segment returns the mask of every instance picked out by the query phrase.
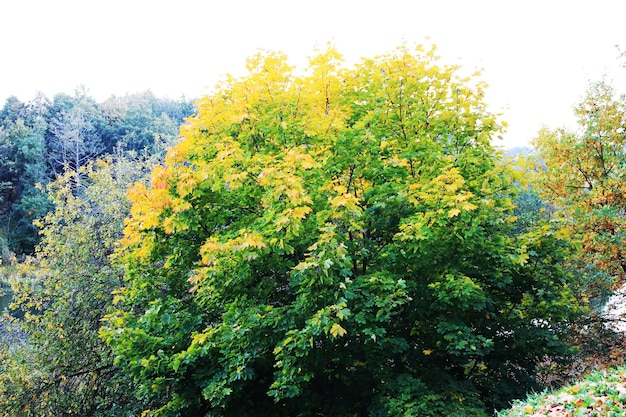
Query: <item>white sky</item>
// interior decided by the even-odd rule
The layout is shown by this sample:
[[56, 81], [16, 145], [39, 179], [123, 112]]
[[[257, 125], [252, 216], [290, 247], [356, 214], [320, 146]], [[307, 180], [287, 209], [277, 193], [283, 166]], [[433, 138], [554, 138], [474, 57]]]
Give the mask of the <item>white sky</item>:
[[0, 0], [0, 106], [10, 94], [27, 101], [40, 90], [50, 97], [59, 92], [72, 93], [76, 86], [84, 84], [97, 99], [150, 89], [157, 95], [197, 97], [209, 90], [224, 73], [242, 73], [246, 58], [259, 48], [284, 51], [295, 63], [300, 63], [318, 47], [332, 41], [349, 61], [382, 53], [404, 43], [435, 42], [444, 61], [462, 64], [466, 69], [482, 68], [484, 80], [490, 85], [487, 98], [493, 112], [501, 112], [509, 127], [503, 146], [526, 145], [543, 124], [553, 127], [573, 124], [572, 106], [583, 96], [588, 80], [597, 80], [606, 74], [622, 91], [626, 91], [626, 69], [621, 69], [616, 43], [626, 49], [626, 0], [526, 0], [522, 1], [504, 0], [360, 0], [169, 0]]

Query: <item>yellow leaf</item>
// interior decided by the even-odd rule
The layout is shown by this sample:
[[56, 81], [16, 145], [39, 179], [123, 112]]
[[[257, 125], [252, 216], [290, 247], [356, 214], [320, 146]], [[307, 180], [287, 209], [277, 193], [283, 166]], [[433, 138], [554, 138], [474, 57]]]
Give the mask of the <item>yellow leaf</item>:
[[472, 203], [466, 202], [462, 204], [461, 203], [461, 208], [466, 211], [471, 211], [476, 209], [478, 207]]
[[307, 206], [301, 206], [293, 209], [292, 217], [299, 219], [304, 219], [308, 213], [309, 213], [313, 210], [309, 207]]
[[448, 216], [449, 218], [457, 216], [459, 213], [460, 215], [461, 210], [457, 208], [454, 208], [448, 211]]
[[351, 197], [350, 193], [345, 195], [341, 195], [334, 198], [330, 200], [330, 203], [334, 206], [338, 207], [345, 206], [348, 204], [349, 198]]
[[305, 262], [303, 261], [294, 267], [294, 269], [298, 271], [302, 271], [318, 266], [318, 263], [314, 262]]
[[424, 355], [429, 356], [431, 353], [432, 355], [433, 350], [431, 349], [424, 349], [423, 352]]
[[305, 169], [316, 168], [320, 166], [320, 164], [315, 161], [311, 156], [307, 154], [304, 154], [300, 156], [300, 162], [303, 168]]
[[331, 327], [330, 332], [333, 337], [339, 337], [343, 336], [348, 332], [338, 323], [336, 323]]

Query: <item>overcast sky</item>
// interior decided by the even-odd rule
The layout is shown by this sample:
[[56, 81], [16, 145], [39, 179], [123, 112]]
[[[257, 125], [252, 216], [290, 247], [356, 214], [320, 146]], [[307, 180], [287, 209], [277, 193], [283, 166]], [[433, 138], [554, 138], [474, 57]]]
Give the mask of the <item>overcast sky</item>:
[[295, 64], [303, 63], [315, 48], [332, 41], [349, 61], [382, 53], [402, 44], [435, 42], [444, 61], [462, 64], [466, 69], [483, 68], [483, 78], [490, 86], [487, 97], [492, 111], [501, 113], [510, 126], [503, 146], [526, 145], [543, 124], [553, 127], [573, 124], [572, 107], [583, 95], [588, 81], [608, 76], [620, 90], [626, 91], [626, 69], [621, 69], [616, 43], [626, 49], [626, 0], [563, 1], [557, 0], [492, 0], [386, 0], [382, 1], [324, 0], [170, 0], [0, 0], [0, 103], [12, 94], [29, 101], [39, 90], [50, 97], [59, 92], [72, 93], [76, 86], [84, 84], [97, 99], [150, 89], [157, 95], [194, 98], [206, 92], [226, 73], [242, 73], [246, 58], [260, 48], [285, 51]]

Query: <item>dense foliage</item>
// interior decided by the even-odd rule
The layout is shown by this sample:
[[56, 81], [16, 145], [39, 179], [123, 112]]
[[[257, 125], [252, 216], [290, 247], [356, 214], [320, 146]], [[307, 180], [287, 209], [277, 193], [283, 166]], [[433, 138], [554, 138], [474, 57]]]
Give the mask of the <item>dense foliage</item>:
[[624, 211], [626, 207], [625, 156], [626, 136], [623, 128], [626, 123], [626, 105], [623, 99], [618, 100], [612, 87], [603, 81], [591, 86], [587, 96], [577, 107], [580, 129], [574, 132], [559, 129], [554, 131], [543, 130], [535, 141], [540, 156], [545, 159], [546, 167], [539, 179], [539, 189], [546, 198], [558, 205], [573, 227], [582, 237], [583, 251], [588, 255], [587, 260], [615, 276], [626, 272], [626, 256], [622, 249], [624, 237]]
[[[515, 159], [505, 159], [492, 145], [502, 128], [483, 103], [484, 85], [476, 75], [462, 77], [458, 68], [440, 64], [434, 50], [401, 48], [346, 68], [333, 48], [314, 56], [305, 70], [297, 72], [280, 53], [261, 53], [249, 59], [247, 76], [226, 78], [213, 93], [198, 102], [197, 114], [181, 127], [182, 140], [163, 157], [163, 148], [176, 142], [181, 124], [193, 109], [189, 101], [160, 99], [147, 92], [97, 102], [83, 89], [49, 99], [41, 95], [26, 103], [10, 97], [0, 111], [0, 277], [4, 289], [10, 277], [15, 311], [0, 320], [0, 416], [415, 416], [484, 416], [535, 389], [562, 386], [594, 368], [606, 369], [626, 362], [625, 338], [583, 305], [590, 299], [601, 313], [607, 291], [624, 282], [624, 149], [625, 100], [606, 82], [593, 83], [576, 110], [580, 123], [578, 130], [543, 129], [536, 140], [532, 179]], [[533, 396], [507, 414], [620, 411], [621, 372], [606, 380], [599, 374], [548, 396]]]
[[158, 403], [147, 415], [265, 416], [347, 416], [482, 415], [533, 388], [535, 366], [548, 355], [559, 356], [568, 353], [558, 334], [580, 309], [568, 285], [570, 277], [560, 266], [569, 246], [547, 223], [517, 225], [512, 200], [517, 196], [511, 173], [505, 169], [491, 143], [501, 129], [482, 101], [484, 85], [475, 77], [462, 78], [455, 67], [440, 65], [433, 50], [400, 48], [386, 55], [364, 60], [349, 69], [342, 68], [340, 56], [332, 49], [313, 57], [304, 75], [296, 75], [281, 54], [254, 55], [248, 62], [249, 74], [240, 79], [229, 78], [212, 94], [198, 102], [198, 113], [182, 130], [183, 140], [169, 151], [164, 164], [153, 169], [150, 184], [137, 183], [129, 193], [133, 203], [119, 259], [126, 265], [126, 285], [114, 295], [115, 311], [108, 315], [101, 333], [121, 366], [138, 386], [140, 400]]
[[[110, 257], [122, 236], [123, 220], [128, 216], [130, 204], [125, 191], [131, 183], [146, 177], [151, 168], [163, 158], [164, 148], [176, 141], [179, 125], [192, 109], [190, 102], [156, 98], [149, 92], [112, 98], [98, 104], [81, 88], [73, 95], [57, 94], [52, 102], [41, 95], [27, 104], [10, 97], [0, 112], [0, 225], [0, 242], [3, 286], [13, 293], [13, 316], [5, 316], [0, 324], [0, 416], [121, 416], [138, 415], [147, 405], [137, 400], [134, 382], [113, 363], [112, 353], [98, 336], [102, 317], [111, 310], [112, 291], [119, 288], [123, 280], [123, 266], [111, 263]], [[15, 256], [27, 260], [15, 267]], [[26, 256], [34, 250], [36, 258]]]
[[98, 104], [83, 88], [78, 88], [73, 95], [58, 94], [51, 100], [41, 94], [29, 102], [23, 102], [11, 96], [0, 110], [0, 256], [5, 263], [14, 255], [32, 255], [39, 238], [33, 220], [46, 214], [52, 207], [45, 193], [45, 185], [59, 175], [70, 169], [76, 174], [81, 173], [80, 169], [102, 155], [113, 153], [121, 149], [126, 150], [157, 152], [165, 144], [174, 142], [177, 137], [180, 124], [194, 111], [190, 101], [158, 98], [149, 92], [118, 97], [114, 96]]
[[534, 141], [541, 164], [536, 176], [535, 188], [545, 200], [559, 208], [560, 219], [578, 243], [580, 250], [575, 266], [587, 279], [589, 287], [598, 295], [607, 287], [615, 286], [622, 283], [626, 270], [626, 254], [623, 247], [626, 242], [626, 156], [624, 152], [626, 144], [626, 99], [617, 96], [613, 87], [606, 82], [602, 81], [591, 85], [585, 98], [576, 106], [579, 128], [574, 131], [564, 129], [542, 130]]
[[42, 241], [38, 251], [38, 267], [21, 265], [22, 274], [11, 282], [15, 294], [13, 302], [26, 315], [11, 322], [9, 333], [17, 335], [11, 345], [2, 350], [0, 366], [0, 416], [54, 416], [69, 415], [92, 416], [129, 416], [141, 410], [134, 394], [135, 386], [114, 364], [110, 349], [99, 339], [98, 333], [102, 318], [111, 308], [112, 291], [121, 287], [124, 267], [110, 263], [109, 259], [120, 237], [124, 218], [128, 215], [130, 203], [124, 193], [128, 184], [146, 176], [149, 167], [156, 163], [156, 158], [133, 158], [129, 156], [118, 156], [101, 160], [81, 170], [81, 188], [76, 190], [76, 172], [70, 171], [50, 184], [49, 191], [55, 208], [40, 221], [43, 233]]

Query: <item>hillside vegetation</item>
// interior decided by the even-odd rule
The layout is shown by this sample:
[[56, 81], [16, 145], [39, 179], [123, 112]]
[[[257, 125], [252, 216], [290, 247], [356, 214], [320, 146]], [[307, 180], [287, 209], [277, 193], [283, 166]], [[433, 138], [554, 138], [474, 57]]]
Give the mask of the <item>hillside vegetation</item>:
[[382, 417], [413, 416], [488, 416], [535, 391], [554, 390], [515, 405], [506, 415], [561, 412], [621, 412], [624, 342], [599, 313], [609, 294], [623, 283], [626, 192], [624, 152], [626, 103], [606, 82], [595, 82], [576, 109], [581, 127], [576, 131], [542, 129], [535, 138], [534, 151], [510, 158], [495, 145], [505, 125], [484, 103], [486, 86], [479, 73], [466, 77], [458, 67], [441, 64], [435, 48], [402, 47], [347, 67], [337, 49], [317, 50], [306, 68], [294, 69], [283, 54], [268, 51], [248, 58], [246, 75], [226, 78], [198, 102], [163, 99], [144, 93], [94, 102], [85, 89], [25, 103], [11, 97], [0, 112], [0, 254], [13, 306], [2, 318], [0, 352], [0, 416], [300, 416]]

